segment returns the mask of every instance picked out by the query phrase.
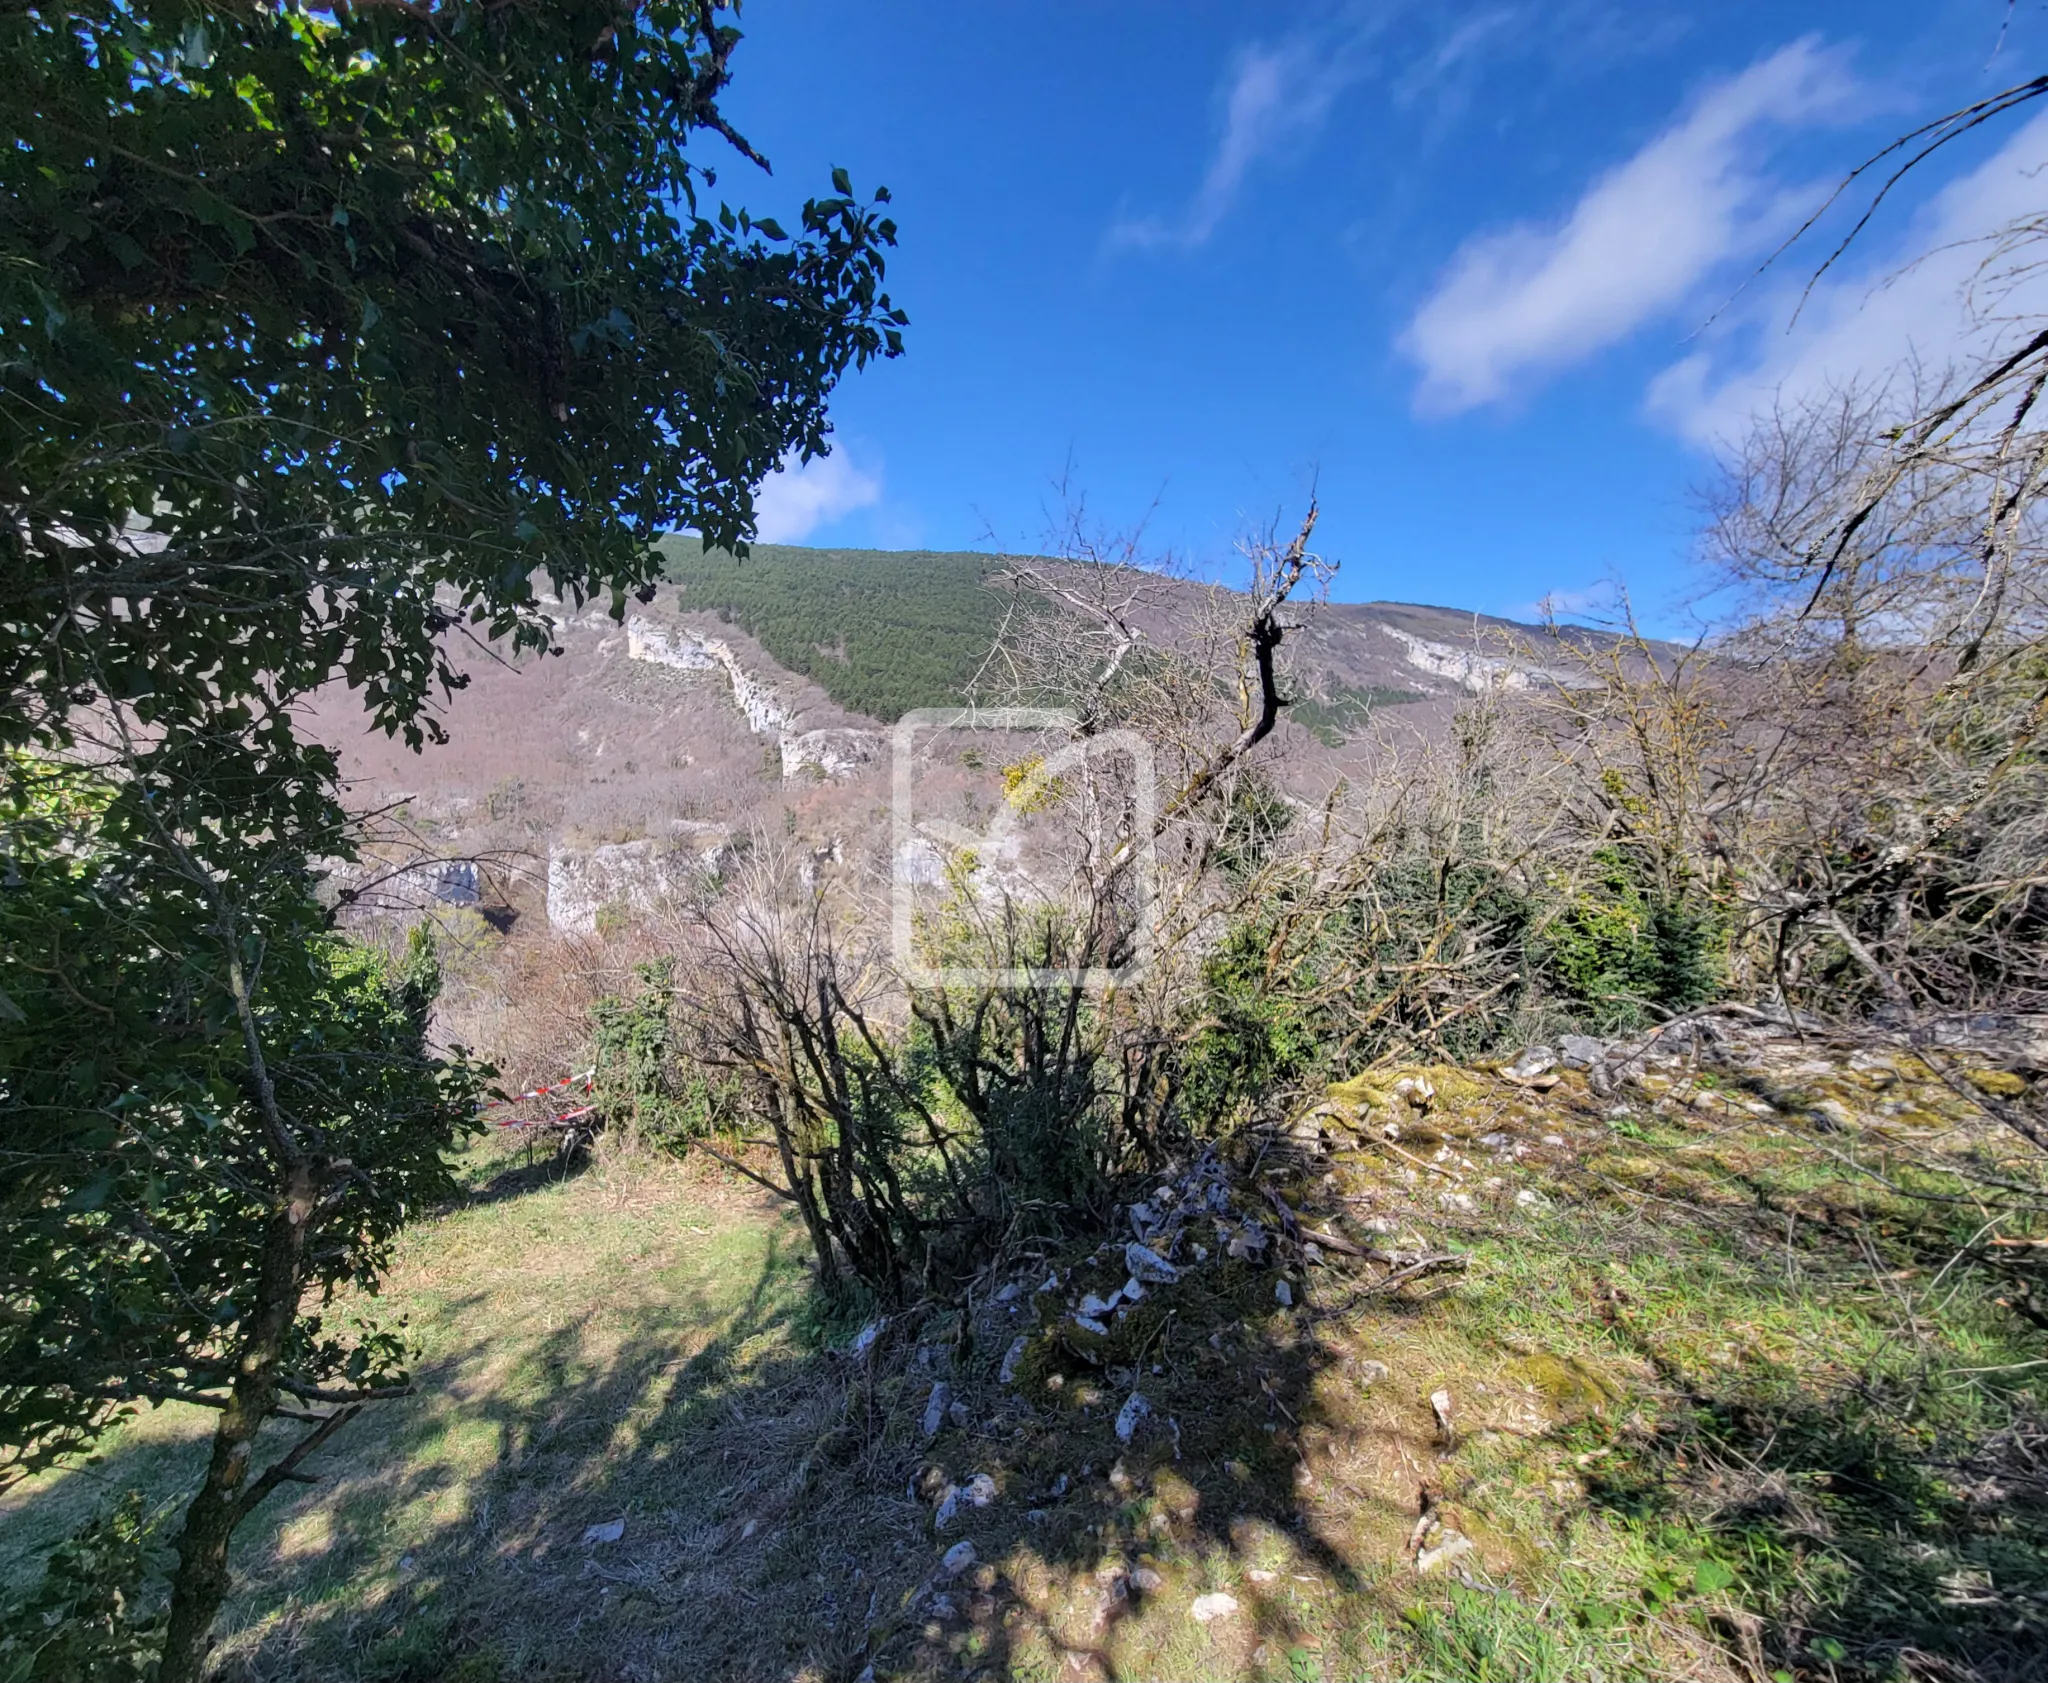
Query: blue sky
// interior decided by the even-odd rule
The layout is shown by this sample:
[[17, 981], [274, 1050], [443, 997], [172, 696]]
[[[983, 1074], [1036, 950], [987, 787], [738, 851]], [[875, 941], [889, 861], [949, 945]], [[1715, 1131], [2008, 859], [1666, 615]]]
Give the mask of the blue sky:
[[1908, 126], [2048, 67], [2048, 5], [2029, 0], [1867, 0], [1854, 4], [1407, 0], [1249, 7], [1196, 0], [954, 0], [749, 0], [727, 112], [776, 165], [769, 181], [731, 159], [719, 190], [758, 211], [786, 211], [838, 165], [893, 190], [902, 236], [890, 288], [912, 317], [907, 356], [850, 379], [837, 397], [835, 454], [767, 487], [763, 537], [882, 547], [1038, 547], [1075, 493], [1105, 531], [1145, 524], [1150, 547], [1216, 572], [1244, 533], [1296, 518], [1312, 482], [1322, 501], [1321, 547], [1343, 565], [1335, 592], [1517, 613], [1544, 596], [1582, 606], [1621, 580], [1657, 629], [1679, 629], [1691, 590], [1697, 490], [1712, 477], [1714, 450], [1759, 403], [1885, 372], [1911, 351], [1938, 363], [1971, 331], [1958, 301], [1981, 235], [2048, 197], [2048, 117], [2027, 114], [1959, 144], [1921, 174], [1793, 319], [1794, 298], [1832, 242], [1809, 244], [1745, 287], [1758, 263], [1860, 158]]

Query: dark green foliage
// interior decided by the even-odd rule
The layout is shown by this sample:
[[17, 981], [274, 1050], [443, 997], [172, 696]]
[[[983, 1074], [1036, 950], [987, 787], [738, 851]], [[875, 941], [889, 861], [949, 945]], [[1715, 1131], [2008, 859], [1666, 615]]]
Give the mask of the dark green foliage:
[[683, 607], [716, 612], [754, 637], [779, 664], [820, 684], [841, 707], [892, 723], [912, 708], [958, 705], [989, 651], [1005, 603], [985, 584], [995, 558], [973, 553], [837, 550], [755, 544], [744, 561], [681, 538], [664, 542], [667, 574], [681, 586]]
[[1544, 977], [1572, 1008], [1601, 1030], [1625, 1030], [1711, 1000], [1721, 985], [1725, 933], [1713, 910], [1697, 896], [1674, 895], [1647, 882], [1630, 851], [1609, 845], [1594, 852], [1589, 870], [1560, 889], [1564, 901], [1544, 928], [1538, 947]]
[[1314, 884], [1277, 886], [1227, 938], [1206, 969], [1206, 989], [1186, 1048], [1181, 1107], [1196, 1131], [1212, 1131], [1246, 1112], [1279, 1113], [1298, 1093], [1350, 1073], [1382, 1055], [1426, 1049], [1430, 1055], [1461, 1060], [1493, 1049], [1526, 999], [1526, 949], [1534, 907], [1502, 874], [1477, 862], [1432, 861], [1409, 854], [1382, 864], [1354, 888], [1333, 892]]
[[139, 1495], [132, 1492], [54, 1551], [36, 1588], [0, 1611], [0, 1683], [152, 1683], [163, 1630], [162, 1611], [148, 1611], [144, 1588], [152, 1572], [150, 1537]]
[[1284, 972], [1276, 976], [1269, 959], [1280, 932], [1269, 924], [1237, 924], [1207, 966], [1200, 1026], [1187, 1045], [1181, 1091], [1182, 1111], [1196, 1132], [1208, 1134], [1232, 1120], [1240, 1108], [1295, 1089], [1323, 1060], [1314, 1013], [1302, 1007]]
[[[258, 1304], [263, 1235], [283, 1185], [260, 1109], [207, 893], [156, 854], [107, 842], [120, 834], [126, 795], [50, 772], [0, 822], [11, 878], [0, 897], [0, 1235], [0, 1480], [89, 1446], [108, 1421], [139, 1402], [177, 1393], [213, 1394], [230, 1380], [242, 1325]], [[239, 942], [279, 1109], [322, 1162], [349, 1165], [313, 1213], [303, 1288], [323, 1298], [345, 1283], [371, 1290], [406, 1217], [453, 1194], [442, 1154], [471, 1129], [479, 1072], [428, 1050], [424, 1029], [439, 980], [430, 943], [418, 939], [400, 966], [331, 935], [303, 877], [274, 872], [238, 909]], [[388, 1384], [403, 1364], [403, 1342], [388, 1330], [328, 1327], [316, 1313], [298, 1319], [285, 1354], [290, 1376], [309, 1384]]]
[[1366, 724], [1375, 710], [1425, 700], [1420, 692], [1374, 685], [1365, 686], [1333, 685], [1324, 694], [1307, 694], [1295, 698], [1288, 703], [1288, 717], [1314, 733], [1327, 747], [1338, 747]]
[[[100, 0], [61, 8], [10, 9], [0, 28], [0, 204], [0, 496], [12, 513], [0, 534], [0, 621], [43, 630], [0, 643], [7, 740], [43, 727], [82, 689], [136, 701], [147, 718], [181, 719], [233, 709], [259, 693], [297, 694], [343, 672], [383, 727], [414, 734], [435, 685], [453, 681], [438, 634], [455, 614], [526, 644], [545, 637], [528, 576], [538, 570], [565, 594], [630, 590], [659, 575], [649, 535], [686, 526], [731, 543], [749, 535], [754, 485], [788, 455], [825, 448], [825, 397], [846, 368], [898, 349], [901, 320], [879, 288], [891, 227], [844, 187], [804, 206], [797, 236], [706, 200], [713, 174], [683, 152], [692, 131], [712, 126], [735, 31], [702, 32], [711, 11], [671, 0], [494, 0], [426, 7], [223, 7], [173, 0]], [[137, 548], [122, 533], [138, 509], [164, 546]], [[118, 615], [107, 604], [143, 597], [150, 614]]]
[[678, 1152], [695, 1139], [733, 1125], [738, 1099], [732, 1082], [676, 1055], [674, 1014], [676, 987], [674, 960], [664, 959], [634, 966], [636, 989], [628, 996], [607, 996], [592, 1007], [595, 1086], [606, 1124], [631, 1140]]
[[[335, 1334], [301, 1312], [306, 1293], [373, 1284], [399, 1222], [450, 1188], [439, 1154], [468, 1121], [475, 1074], [425, 1049], [429, 975], [394, 976], [327, 934], [305, 861], [351, 849], [332, 753], [298, 740], [294, 703], [341, 676], [377, 726], [420, 744], [438, 691], [459, 686], [447, 638], [462, 623], [530, 649], [549, 639], [534, 580], [572, 601], [653, 589], [658, 532], [688, 527], [735, 546], [752, 533], [755, 486], [781, 463], [826, 449], [826, 400], [846, 370], [899, 351], [902, 319], [880, 287], [893, 225], [834, 170], [831, 194], [803, 204], [795, 233], [709, 199], [714, 173], [685, 148], [708, 130], [718, 158], [746, 148], [717, 111], [738, 32], [688, 0], [454, 0], [354, 6], [91, 0], [0, 13], [0, 750], [15, 877], [0, 893], [0, 1312], [0, 1447], [24, 1464], [79, 1450], [132, 1398], [199, 1390], [221, 1409], [211, 1462], [182, 1528], [163, 1672], [178, 1683], [199, 1677], [235, 1527], [282, 1473], [251, 1474], [259, 1431], [286, 1396], [319, 1386], [342, 1410], [395, 1373], [395, 1338]], [[40, 808], [57, 752], [107, 768], [106, 783], [55, 826]]]
[[1216, 864], [1231, 880], [1242, 883], [1251, 877], [1269, 858], [1293, 824], [1294, 810], [1269, 780], [1254, 772], [1241, 775], [1231, 789], [1224, 825], [1216, 846]]

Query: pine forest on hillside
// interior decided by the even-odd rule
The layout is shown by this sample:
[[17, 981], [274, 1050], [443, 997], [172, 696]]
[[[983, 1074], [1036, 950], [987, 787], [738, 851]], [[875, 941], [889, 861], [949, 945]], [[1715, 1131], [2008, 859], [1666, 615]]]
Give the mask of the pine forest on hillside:
[[816, 549], [756, 543], [743, 561], [685, 538], [671, 538], [661, 545], [668, 577], [681, 586], [683, 607], [710, 611], [747, 632], [783, 667], [817, 681], [842, 707], [892, 724], [911, 708], [956, 706], [986, 658], [1005, 600], [988, 586], [997, 558], [977, 553]]

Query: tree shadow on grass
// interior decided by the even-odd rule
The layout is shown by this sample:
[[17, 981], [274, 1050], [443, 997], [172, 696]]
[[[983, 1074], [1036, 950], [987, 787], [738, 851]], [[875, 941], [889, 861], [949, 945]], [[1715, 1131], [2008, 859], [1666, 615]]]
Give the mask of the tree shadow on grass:
[[1862, 1377], [1824, 1398], [1801, 1392], [1766, 1371], [1753, 1371], [1723, 1385], [1687, 1390], [1668, 1407], [1654, 1432], [1623, 1438], [1588, 1484], [1592, 1501], [1641, 1525], [1679, 1523], [1715, 1535], [1743, 1565], [1758, 1623], [1746, 1635], [1769, 1669], [1827, 1677], [2023, 1683], [2048, 1675], [2048, 1422], [2023, 1398], [2017, 1420], [1994, 1430], [1959, 1418], [1945, 1432], [1930, 1427], [1910, 1379]]
[[[1130, 1322], [1160, 1419], [1122, 1444], [1113, 1424], [1124, 1394], [1089, 1400], [1089, 1386], [1131, 1376], [1079, 1366], [1063, 1398], [999, 1383], [1012, 1317], [985, 1280], [965, 1311], [983, 1327], [978, 1347], [958, 1338], [958, 1313], [899, 1315], [864, 1359], [820, 1353], [806, 1334], [820, 1316], [796, 1228], [774, 1221], [740, 1290], [677, 1290], [644, 1310], [578, 1299], [552, 1321], [476, 1333], [499, 1313], [482, 1285], [443, 1298], [436, 1323], [471, 1333], [430, 1342], [417, 1396], [367, 1413], [324, 1459], [322, 1485], [259, 1510], [237, 1541], [235, 1596], [221, 1627], [216, 1675], [240, 1680], [741, 1679], [853, 1679], [872, 1662], [880, 1675], [1257, 1676], [1325, 1639], [1324, 1594], [1358, 1589], [1356, 1530], [1323, 1525], [1299, 1478], [1325, 1417], [1311, 1390], [1342, 1356], [1319, 1332], [1315, 1305], [1273, 1316], [1273, 1270], [1249, 1263]], [[938, 1463], [999, 1480], [998, 1499], [941, 1533], [914, 1476]], [[143, 1444], [111, 1455], [102, 1488], [166, 1474], [160, 1448]], [[972, 1407], [928, 1444], [918, 1424], [932, 1385], [943, 1380]], [[1223, 1592], [1235, 1605], [1205, 1625], [1189, 1616], [1196, 1596]], [[950, 1574], [942, 1551], [971, 1536], [978, 1566]], [[1398, 1540], [1414, 1517], [1406, 1497], [1379, 1529]], [[1426, 1408], [1410, 1426], [1418, 1465], [1430, 1458]], [[280, 1427], [265, 1458], [292, 1440]]]
[[[1443, 1296], [1430, 1280], [1385, 1293], [1385, 1265], [1285, 1250], [1232, 1258], [1215, 1235], [1181, 1281], [1155, 1286], [1096, 1342], [1071, 1336], [1076, 1300], [1122, 1281], [1122, 1243], [1014, 1259], [949, 1304], [899, 1312], [863, 1357], [824, 1353], [801, 1231], [782, 1219], [709, 1235], [699, 1275], [645, 1279], [622, 1238], [619, 1275], [570, 1279], [509, 1309], [452, 1228], [431, 1274], [464, 1282], [440, 1301], [418, 1397], [366, 1414], [327, 1458], [328, 1483], [259, 1513], [242, 1536], [218, 1672], [237, 1683], [697, 1679], [1016, 1678], [1525, 1678], [1829, 1676], [2011, 1679], [2040, 1675], [2039, 1438], [1975, 1438], [1965, 1466], [1935, 1467], [1912, 1402], [1861, 1380], [1831, 1396], [1757, 1361], [1705, 1382], [1635, 1318], [1615, 1280], [1657, 1279], [1649, 1262], [1712, 1252], [1753, 1304], [1783, 1293], [1779, 1212], [1686, 1211], [1661, 1194], [1649, 1219], [1594, 1204], [1524, 1219], [1506, 1194], [1463, 1224], [1474, 1270]], [[1359, 1184], [1304, 1162], [1240, 1188], [1238, 1217], [1278, 1197], [1322, 1232], [1372, 1243], [1347, 1217]], [[575, 1235], [605, 1217], [590, 1187], [576, 1204], [505, 1206]], [[1836, 1226], [1810, 1222], [1795, 1238], [1806, 1267], [1839, 1266], [1853, 1252]], [[160, 1445], [114, 1453], [96, 1489], [163, 1475]], [[1707, 1551], [1736, 1562], [1741, 1580], [1720, 1594], [1670, 1582]], [[928, 1441], [919, 1422], [940, 1383], [963, 1408]], [[967, 1492], [942, 1530], [935, 1509], [947, 1488]], [[1424, 1576], [1416, 1553], [1466, 1542]], [[1453, 1407], [1448, 1433], [1429, 1399], [1441, 1389]], [[947, 1568], [945, 1552], [966, 1541], [975, 1559]], [[1420, 1223], [1418, 1202], [1377, 1206]]]

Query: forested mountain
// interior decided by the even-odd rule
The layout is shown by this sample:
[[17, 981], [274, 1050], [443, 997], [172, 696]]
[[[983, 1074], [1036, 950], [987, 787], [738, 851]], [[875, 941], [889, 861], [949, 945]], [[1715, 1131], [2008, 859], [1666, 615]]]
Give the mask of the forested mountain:
[[780, 665], [819, 683], [842, 707], [891, 723], [912, 707], [956, 705], [989, 649], [1004, 604], [986, 583], [999, 562], [979, 553], [823, 549], [757, 544], [743, 561], [722, 550], [703, 551], [691, 537], [664, 541], [667, 575], [681, 587], [682, 607], [714, 612], [754, 637]]

